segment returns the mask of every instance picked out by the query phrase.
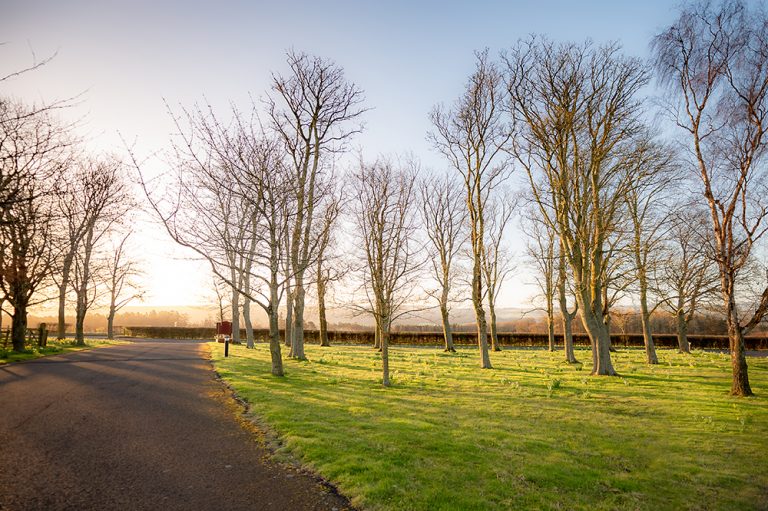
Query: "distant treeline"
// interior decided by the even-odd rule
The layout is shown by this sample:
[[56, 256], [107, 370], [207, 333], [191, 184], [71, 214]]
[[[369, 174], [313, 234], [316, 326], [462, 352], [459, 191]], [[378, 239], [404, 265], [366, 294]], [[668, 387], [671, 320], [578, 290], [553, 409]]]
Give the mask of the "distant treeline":
[[[126, 327], [126, 335], [140, 337], [167, 339], [213, 339], [216, 333], [214, 328], [184, 327]], [[394, 345], [438, 346], [443, 344], [442, 334], [437, 332], [399, 332], [392, 332], [390, 342]], [[524, 347], [547, 346], [547, 335], [542, 333], [503, 332], [498, 334], [501, 344], [505, 346], [522, 346]], [[332, 344], [373, 345], [375, 334], [371, 331], [328, 331], [329, 339]], [[728, 349], [728, 338], [724, 335], [699, 335], [693, 334], [688, 336], [692, 349]], [[617, 334], [612, 336], [612, 341], [615, 346], [643, 346], [642, 334]], [[745, 339], [747, 350], [768, 349], [768, 336], [750, 336]], [[653, 339], [659, 347], [677, 348], [677, 337], [672, 334], [656, 334]], [[477, 341], [476, 333], [458, 332], [454, 334], [454, 343], [461, 345], [475, 345]], [[269, 329], [253, 329], [256, 342], [268, 342]], [[309, 343], [318, 343], [318, 330], [305, 330], [305, 340]], [[589, 346], [589, 340], [585, 334], [574, 334], [575, 345]], [[557, 335], [556, 340], [562, 345], [562, 336]], [[241, 338], [245, 340], [245, 331], [241, 329]], [[280, 336], [284, 336], [283, 329]]]

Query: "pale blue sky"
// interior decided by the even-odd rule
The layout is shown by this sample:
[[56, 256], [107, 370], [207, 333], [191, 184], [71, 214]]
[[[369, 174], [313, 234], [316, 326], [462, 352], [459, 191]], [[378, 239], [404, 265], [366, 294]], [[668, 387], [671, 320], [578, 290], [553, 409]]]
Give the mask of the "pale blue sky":
[[[225, 107], [230, 102], [247, 106], [250, 94], [259, 98], [269, 86], [270, 72], [284, 70], [284, 52], [289, 47], [330, 58], [345, 68], [348, 77], [365, 91], [367, 105], [373, 109], [365, 116], [366, 131], [354, 141], [368, 155], [412, 151], [429, 167], [440, 169], [442, 162], [425, 141], [430, 108], [438, 102], [451, 102], [459, 94], [473, 65], [473, 51], [488, 46], [493, 54], [534, 32], [558, 40], [620, 40], [627, 54], [646, 57], [650, 38], [675, 17], [676, 2], [649, 0], [643, 2], [542, 0], [537, 2], [503, 1], [278, 2], [18, 1], [0, 0], [0, 43], [0, 73], [27, 65], [31, 60], [30, 46], [40, 58], [59, 50], [57, 58], [46, 67], [1, 86], [0, 93], [10, 93], [26, 100], [64, 98], [87, 90], [80, 105], [65, 115], [86, 117], [84, 128], [96, 149], [121, 149], [117, 129], [146, 152], [164, 148], [172, 128], [162, 102], [189, 105], [206, 97], [214, 106]], [[145, 235], [152, 292], [149, 302], [163, 305], [198, 302], [196, 290], [207, 278], [190, 279], [188, 274], [200, 272], [199, 266], [185, 263], [164, 264], [163, 259], [180, 255], [158, 233]], [[524, 287], [525, 275], [509, 285], [503, 304], [526, 307], [531, 289]]]

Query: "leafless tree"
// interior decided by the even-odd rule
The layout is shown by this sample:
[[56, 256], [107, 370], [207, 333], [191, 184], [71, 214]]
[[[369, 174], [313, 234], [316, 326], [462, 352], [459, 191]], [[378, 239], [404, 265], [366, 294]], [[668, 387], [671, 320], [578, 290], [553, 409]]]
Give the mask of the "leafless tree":
[[558, 291], [559, 267], [560, 260], [558, 256], [557, 245], [558, 241], [555, 231], [545, 223], [540, 221], [537, 217], [539, 208], [532, 208], [527, 213], [526, 223], [524, 228], [529, 239], [527, 247], [527, 254], [531, 265], [535, 272], [534, 279], [544, 301], [547, 326], [548, 342], [548, 348], [551, 353], [555, 350], [554, 315], [555, 296]]
[[14, 351], [23, 350], [27, 324], [27, 308], [36, 301], [34, 297], [49, 281], [58, 246], [52, 199], [64, 170], [68, 167], [71, 142], [68, 133], [70, 127], [55, 120], [48, 109], [29, 108], [10, 99], [0, 98], [0, 291], [13, 310], [11, 326]]
[[332, 158], [345, 149], [345, 142], [362, 129], [359, 119], [365, 110], [362, 106], [363, 93], [357, 86], [346, 79], [343, 69], [332, 61], [298, 52], [289, 51], [287, 57], [290, 73], [286, 76], [273, 74], [272, 96], [268, 100], [269, 113], [275, 130], [280, 134], [288, 154], [289, 168], [294, 172], [292, 186], [295, 197], [296, 214], [292, 218], [290, 252], [292, 280], [293, 315], [291, 357], [304, 360], [304, 306], [306, 290], [305, 274], [315, 260], [318, 240], [312, 236], [321, 206], [328, 196]]
[[664, 242], [664, 253], [665, 264], [658, 266], [653, 279], [656, 294], [660, 297], [661, 304], [675, 316], [679, 350], [684, 353], [690, 353], [690, 345], [687, 339], [688, 325], [702, 304], [719, 289], [719, 276], [714, 260], [711, 255], [706, 214], [706, 210], [685, 204], [685, 208], [674, 212], [669, 219], [671, 226]]
[[508, 77], [509, 105], [517, 130], [513, 153], [528, 175], [532, 193], [540, 209], [542, 218], [558, 235], [562, 252], [571, 268], [581, 319], [591, 339], [593, 351], [593, 375], [616, 375], [610, 356], [610, 336], [605, 317], [604, 293], [608, 276], [605, 254], [607, 241], [621, 212], [625, 195], [634, 178], [626, 160], [632, 155], [633, 139], [642, 126], [639, 119], [641, 111], [637, 93], [648, 81], [649, 75], [641, 61], [623, 56], [615, 44], [596, 48], [591, 44], [555, 44], [543, 38], [534, 37], [520, 43], [505, 55]]
[[651, 315], [661, 302], [657, 300], [653, 303], [651, 278], [656, 268], [662, 265], [662, 252], [663, 244], [668, 228], [669, 210], [666, 206], [676, 180], [674, 154], [669, 148], [653, 140], [649, 134], [638, 138], [637, 146], [634, 152], [635, 160], [631, 162], [635, 169], [635, 181], [626, 193], [626, 203], [631, 232], [631, 241], [628, 248], [631, 254], [632, 264], [631, 278], [636, 284], [640, 308], [640, 316], [647, 364], [658, 364], [651, 328]]
[[718, 266], [732, 359], [732, 379], [731, 394], [741, 396], [752, 395], [744, 351], [744, 335], [758, 324], [768, 311], [768, 286], [763, 289], [754, 312], [745, 312], [737, 300], [739, 275], [748, 263], [753, 247], [765, 234], [768, 211], [765, 165], [766, 132], [768, 124], [768, 17], [763, 9], [749, 6], [741, 0], [725, 0], [717, 3], [711, 1], [684, 4], [677, 20], [653, 39], [652, 46], [659, 80], [674, 95], [670, 113], [687, 138], [693, 162], [699, 173], [701, 191], [710, 213], [715, 260]]
[[316, 235], [319, 240], [317, 252], [315, 274], [314, 278], [317, 292], [319, 329], [318, 334], [320, 346], [329, 347], [328, 331], [326, 311], [326, 299], [329, 285], [343, 277], [346, 271], [336, 254], [328, 251], [336, 241], [336, 232], [344, 198], [342, 193], [339, 191], [334, 194], [332, 199], [326, 204], [319, 224], [320, 232]]
[[230, 287], [220, 278], [214, 273], [212, 276], [211, 289], [213, 292], [213, 297], [215, 300], [216, 314], [217, 312], [216, 318], [218, 322], [224, 322], [229, 315], [227, 308], [226, 295]]
[[463, 184], [448, 175], [439, 177], [433, 176], [424, 179], [419, 183], [421, 220], [428, 240], [428, 251], [432, 270], [431, 275], [437, 283], [437, 290], [427, 291], [430, 296], [437, 300], [440, 311], [446, 352], [455, 352], [449, 315], [451, 302], [455, 300], [453, 294], [456, 284], [456, 268], [455, 261], [466, 239], [465, 221], [467, 216], [466, 207], [463, 201]]
[[511, 131], [506, 122], [503, 110], [503, 77], [497, 66], [489, 59], [487, 50], [477, 53], [476, 68], [470, 77], [465, 90], [452, 108], [448, 109], [442, 106], [435, 107], [430, 116], [434, 129], [428, 136], [436, 149], [447, 158], [450, 164], [464, 179], [472, 261], [472, 299], [477, 323], [478, 341], [482, 368], [492, 368], [488, 351], [486, 315], [483, 304], [484, 296], [483, 261], [486, 251], [486, 204], [491, 193], [507, 176], [510, 168], [505, 150], [511, 138]]
[[514, 200], [507, 195], [501, 195], [501, 197], [490, 201], [486, 204], [485, 211], [486, 215], [484, 251], [482, 263], [482, 271], [485, 282], [485, 290], [490, 322], [491, 346], [494, 351], [502, 351], [498, 340], [497, 327], [496, 303], [504, 281], [513, 270], [511, 255], [503, 243], [507, 226], [511, 220], [515, 205]]
[[[255, 113], [248, 118], [235, 109], [230, 124], [224, 126], [210, 108], [186, 113], [184, 121], [177, 119], [181, 140], [175, 144], [176, 170], [173, 182], [159, 195], [150, 193], [150, 188], [159, 188], [158, 183], [152, 183], [140, 172], [145, 192], [153, 209], [169, 234], [177, 243], [191, 249], [208, 261], [215, 275], [236, 291], [264, 309], [269, 320], [272, 375], [283, 376], [278, 315], [284, 282], [290, 275], [282, 274], [283, 244], [290, 215], [295, 214], [290, 201], [293, 192], [291, 175], [284, 163], [278, 141], [263, 131]], [[247, 267], [249, 275], [248, 292], [244, 284], [243, 273]], [[233, 299], [233, 319], [237, 312], [237, 299]], [[140, 168], [135, 158], [133, 163]]]
[[83, 207], [79, 212], [82, 216], [83, 234], [77, 242], [74, 253], [75, 270], [75, 282], [74, 289], [76, 297], [75, 332], [75, 340], [77, 344], [84, 345], [84, 323], [87, 312], [99, 297], [100, 282], [94, 269], [95, 252], [101, 243], [106, 240], [111, 230], [128, 212], [133, 206], [126, 179], [123, 174], [123, 163], [113, 157], [105, 157], [97, 159], [87, 159], [77, 173], [79, 185], [76, 193], [80, 195]]
[[365, 267], [363, 274], [364, 290], [368, 302], [371, 306], [366, 310], [374, 316], [380, 336], [383, 377], [382, 382], [384, 386], [390, 386], [389, 361], [389, 341], [391, 325], [401, 315], [408, 312], [408, 305], [413, 298], [415, 277], [420, 268], [417, 263], [414, 242], [416, 228], [415, 219], [415, 175], [407, 170], [397, 169], [392, 162], [381, 159], [371, 164], [361, 163], [354, 176], [354, 199], [353, 212]]
[[0, 284], [4, 297], [13, 308], [11, 327], [12, 344], [15, 351], [23, 351], [27, 327], [27, 309], [36, 303], [34, 298], [50, 278], [56, 254], [51, 240], [54, 235], [54, 228], [52, 202], [48, 193], [37, 191], [46, 184], [33, 182], [17, 188], [17, 192], [23, 195], [23, 199], [17, 198], [4, 210], [0, 227]]
[[108, 252], [109, 256], [107, 268], [106, 288], [109, 298], [109, 302], [107, 318], [107, 339], [114, 339], [114, 320], [117, 313], [134, 300], [141, 300], [145, 293], [138, 280], [142, 273], [137, 260], [128, 253], [128, 241], [134, 232], [129, 228], [125, 234], [121, 235]]
[[573, 310], [569, 310], [568, 299], [569, 295], [575, 295], [572, 291], [572, 278], [569, 278], [568, 271], [568, 264], [562, 249], [559, 249], [557, 255], [557, 276], [556, 285], [563, 329], [563, 335], [564, 349], [566, 362], [574, 364], [579, 362], [575, 357], [573, 344], [572, 323], [578, 312], [578, 300], [574, 300], [575, 302]]

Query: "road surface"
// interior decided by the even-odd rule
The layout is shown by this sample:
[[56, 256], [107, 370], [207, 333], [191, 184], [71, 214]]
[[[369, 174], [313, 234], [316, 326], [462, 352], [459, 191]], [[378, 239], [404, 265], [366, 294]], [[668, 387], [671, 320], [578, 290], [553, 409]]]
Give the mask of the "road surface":
[[0, 511], [54, 510], [298, 510], [342, 510], [350, 506], [346, 500], [311, 477], [270, 462], [254, 434], [239, 425], [225, 388], [217, 382], [201, 342], [140, 340], [133, 343], [0, 366]]

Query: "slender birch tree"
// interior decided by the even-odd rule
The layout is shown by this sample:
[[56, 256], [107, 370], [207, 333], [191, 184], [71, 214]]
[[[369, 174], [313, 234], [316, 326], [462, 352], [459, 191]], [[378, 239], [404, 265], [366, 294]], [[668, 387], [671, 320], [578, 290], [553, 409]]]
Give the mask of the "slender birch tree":
[[726, 0], [719, 2], [685, 3], [677, 20], [653, 39], [652, 46], [658, 79], [671, 93], [670, 112], [675, 123], [684, 135], [699, 177], [701, 193], [709, 211], [714, 245], [713, 255], [719, 270], [721, 290], [729, 337], [732, 371], [731, 395], [752, 396], [744, 345], [744, 335], [759, 324], [768, 311], [768, 285], [762, 291], [753, 312], [739, 304], [739, 277], [748, 264], [754, 245], [765, 235], [768, 212], [765, 157], [768, 119], [768, 16], [764, 10], [740, 0]]

